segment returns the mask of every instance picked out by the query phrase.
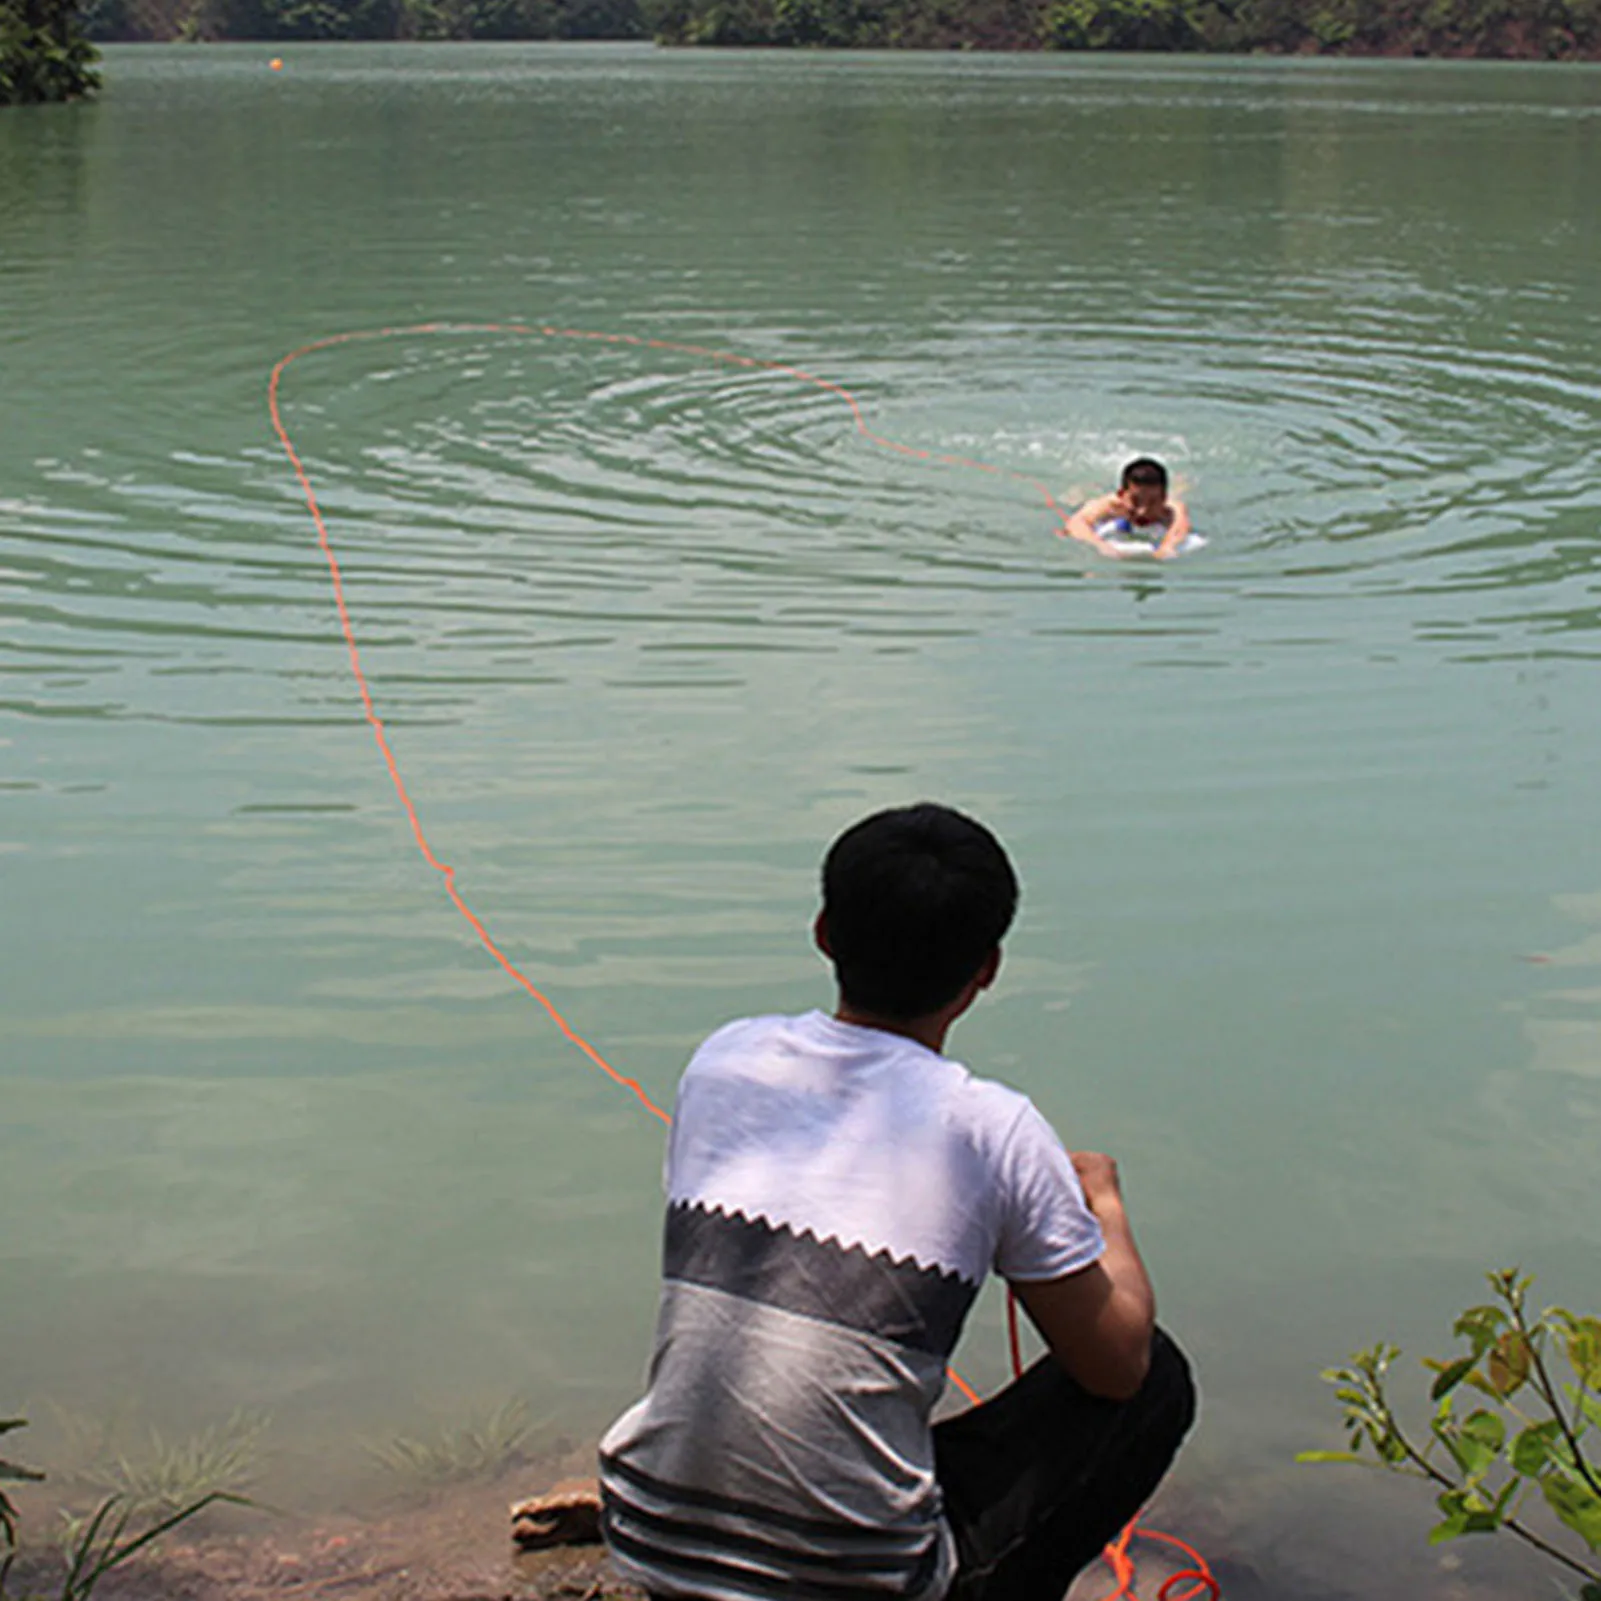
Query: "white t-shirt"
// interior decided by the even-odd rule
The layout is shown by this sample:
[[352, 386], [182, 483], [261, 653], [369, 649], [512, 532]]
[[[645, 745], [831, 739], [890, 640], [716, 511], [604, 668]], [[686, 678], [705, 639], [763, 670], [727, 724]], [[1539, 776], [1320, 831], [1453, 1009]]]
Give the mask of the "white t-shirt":
[[681, 1081], [666, 1165], [667, 1210], [662, 1293], [647, 1395], [616, 1422], [600, 1444], [605, 1536], [622, 1574], [654, 1592], [733, 1601], [932, 1599], [949, 1587], [955, 1559], [935, 1480], [930, 1419], [966, 1315], [989, 1270], [1020, 1281], [1060, 1278], [1097, 1260], [1104, 1242], [1061, 1141], [1027, 1098], [901, 1036], [813, 1013], [735, 1021], [708, 1038]]

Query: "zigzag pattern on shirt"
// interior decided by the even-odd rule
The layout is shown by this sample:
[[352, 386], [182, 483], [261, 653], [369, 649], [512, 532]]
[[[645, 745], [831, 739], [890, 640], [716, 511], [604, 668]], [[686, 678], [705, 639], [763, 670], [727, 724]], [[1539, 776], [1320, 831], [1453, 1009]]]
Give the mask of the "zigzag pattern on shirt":
[[944, 1359], [950, 1355], [979, 1287], [957, 1273], [920, 1265], [912, 1257], [896, 1258], [886, 1248], [870, 1253], [860, 1244], [845, 1246], [837, 1238], [698, 1202], [679, 1201], [668, 1206], [664, 1242], [664, 1276], [667, 1280], [710, 1288], [762, 1305], [833, 1324]]

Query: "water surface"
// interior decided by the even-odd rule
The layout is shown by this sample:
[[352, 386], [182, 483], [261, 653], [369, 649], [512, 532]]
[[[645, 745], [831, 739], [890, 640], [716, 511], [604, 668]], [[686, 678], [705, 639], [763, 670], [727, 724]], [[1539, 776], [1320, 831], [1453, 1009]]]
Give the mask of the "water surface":
[[[1359, 1592], [1426, 1593], [1439, 1569], [1415, 1542], [1425, 1518], [1287, 1460], [1337, 1433], [1316, 1369], [1381, 1334], [1436, 1351], [1484, 1268], [1520, 1261], [1552, 1296], [1595, 1304], [1595, 1153], [1601, 1129], [1601, 865], [1594, 854], [1601, 554], [1601, 70], [1579, 67], [662, 53], [643, 47], [299, 47], [271, 74], [265, 47], [112, 50], [101, 104], [0, 115], [0, 1196], [7, 1407], [106, 1416], [130, 1409], [174, 1435], [248, 1406], [269, 1413], [267, 1481], [283, 1500], [383, 1488], [363, 1444], [522, 1396], [555, 1429], [592, 1436], [637, 1389], [651, 1322], [661, 1134], [489, 960], [419, 855], [361, 711], [310, 516], [266, 419], [266, 374], [285, 352], [333, 333], [436, 322], [549, 324], [730, 350], [848, 385], [883, 436], [1087, 495], [1140, 450], [1169, 460], [1212, 544], [1181, 564], [1111, 564], [1058, 539], [1043, 499], [1018, 478], [928, 464], [865, 441], [840, 397], [788, 376], [660, 349], [478, 331], [395, 334], [306, 354], [285, 375], [282, 408], [326, 510], [375, 702], [431, 840], [497, 941], [612, 1062], [664, 1101], [694, 1041], [729, 1014], [826, 1003], [825, 971], [806, 943], [820, 848], [863, 810], [928, 794], [985, 816], [1015, 851], [1026, 894], [999, 988], [952, 1039], [956, 1055], [1031, 1092], [1072, 1142], [1118, 1153], [1168, 1321], [1200, 1362], [1208, 1409], [1179, 1488], [1231, 1552], [1304, 1597], [1349, 1555], [1352, 1521], [1388, 1528]], [[976, 1316], [958, 1362], [981, 1389], [1005, 1377], [998, 1303]]]

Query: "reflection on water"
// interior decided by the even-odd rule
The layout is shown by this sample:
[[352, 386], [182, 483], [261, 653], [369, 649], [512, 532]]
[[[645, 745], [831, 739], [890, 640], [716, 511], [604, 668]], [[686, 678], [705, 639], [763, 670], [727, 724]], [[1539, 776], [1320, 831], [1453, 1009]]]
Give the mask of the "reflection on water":
[[[826, 998], [805, 934], [822, 843], [867, 807], [936, 793], [991, 819], [1018, 855], [1026, 901], [999, 992], [954, 1042], [964, 1057], [1029, 1089], [1073, 1141], [1120, 1154], [1170, 1320], [1200, 1357], [1209, 1412], [1178, 1493], [1220, 1544], [1309, 1588], [1340, 1515], [1398, 1530], [1405, 1517], [1285, 1463], [1334, 1429], [1315, 1370], [1381, 1334], [1430, 1350], [1487, 1267], [1518, 1259], [1559, 1299], [1585, 1301], [1600, 1099], [1590, 802], [1595, 782], [1601, 229], [1593, 190], [1601, 85], [1595, 71], [1375, 64], [696, 57], [631, 48], [308, 49], [273, 76], [245, 49], [115, 52], [104, 103], [1, 120], [0, 842], [4, 1212], [7, 1368], [44, 1428], [50, 1400], [108, 1414], [131, 1399], [171, 1432], [261, 1407], [274, 1494], [373, 1493], [371, 1465], [350, 1442], [523, 1398], [554, 1427], [586, 1438], [635, 1387], [652, 1311], [659, 1135], [490, 964], [421, 861], [363, 723], [310, 517], [265, 421], [266, 372], [288, 349], [349, 328], [536, 320], [733, 351], [849, 386], [875, 433], [1005, 471], [936, 466], [871, 445], [837, 394], [678, 352], [474, 332], [406, 333], [308, 354], [285, 377], [284, 412], [326, 512], [374, 701], [430, 836], [496, 939], [612, 1061], [664, 1100], [693, 1040], [724, 1016]], [[1111, 565], [1060, 539], [1031, 479], [1069, 503], [1146, 449], [1170, 460], [1212, 544], [1183, 563]], [[983, 1303], [961, 1360], [980, 1386], [1004, 1374], [998, 1305]], [[1423, 1556], [1394, 1559], [1397, 1595], [1437, 1581]]]

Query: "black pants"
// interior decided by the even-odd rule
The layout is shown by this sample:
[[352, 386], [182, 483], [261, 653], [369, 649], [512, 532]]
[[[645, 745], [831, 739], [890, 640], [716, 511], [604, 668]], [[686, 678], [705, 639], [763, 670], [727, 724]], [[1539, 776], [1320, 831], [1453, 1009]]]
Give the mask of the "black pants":
[[1154, 1338], [1150, 1371], [1139, 1392], [1125, 1403], [1089, 1395], [1050, 1358], [1043, 1358], [992, 1399], [933, 1428], [936, 1473], [957, 1546], [959, 1571], [946, 1601], [1061, 1601], [1071, 1583], [1141, 1510], [1172, 1463], [1196, 1413], [1196, 1393], [1188, 1363], [1174, 1342], [1159, 1329]]
[[1061, 1601], [1070, 1583], [1141, 1510], [1172, 1463], [1195, 1417], [1196, 1393], [1187, 1360], [1164, 1331], [1156, 1331], [1150, 1370], [1140, 1391], [1125, 1403], [1090, 1396], [1050, 1358], [1043, 1358], [998, 1395], [934, 1428], [936, 1472], [958, 1548], [958, 1575], [948, 1601]]

